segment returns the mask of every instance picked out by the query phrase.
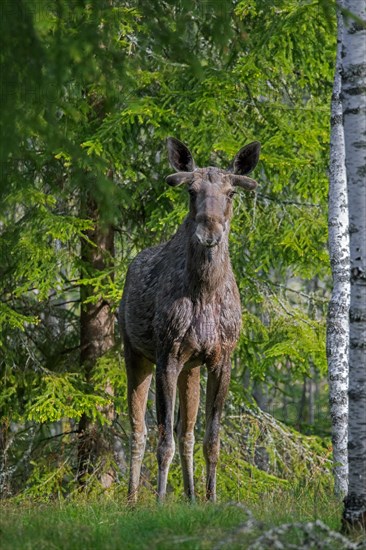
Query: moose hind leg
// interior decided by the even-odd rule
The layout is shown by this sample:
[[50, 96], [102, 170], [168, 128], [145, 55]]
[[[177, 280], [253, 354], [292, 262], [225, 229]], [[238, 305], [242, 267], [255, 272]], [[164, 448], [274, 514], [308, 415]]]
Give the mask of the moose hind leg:
[[203, 445], [207, 471], [206, 484], [206, 499], [212, 501], [216, 501], [216, 471], [220, 447], [220, 426], [221, 416], [230, 381], [231, 367], [230, 363], [220, 366], [208, 371], [206, 403], [206, 428]]
[[198, 411], [200, 395], [200, 366], [187, 370], [183, 370], [180, 374], [178, 379], [179, 401], [179, 413], [178, 430], [179, 451], [181, 460], [184, 488], [185, 493], [189, 500], [194, 501], [195, 497], [194, 490], [193, 460], [194, 442], [194, 429]]
[[136, 354], [129, 350], [126, 354], [126, 344], [125, 346], [126, 364], [128, 384], [128, 401], [129, 415], [132, 433], [131, 436], [130, 479], [129, 477], [128, 499], [130, 503], [135, 503], [137, 499], [137, 494], [140, 480], [141, 466], [145, 449], [147, 433], [145, 418], [147, 399], [153, 371], [153, 365], [143, 357]]

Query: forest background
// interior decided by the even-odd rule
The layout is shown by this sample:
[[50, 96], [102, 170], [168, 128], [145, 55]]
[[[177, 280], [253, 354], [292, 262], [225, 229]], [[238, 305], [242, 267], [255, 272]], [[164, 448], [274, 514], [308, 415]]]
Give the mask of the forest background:
[[[189, 201], [184, 190], [168, 188], [164, 179], [169, 172], [165, 140], [170, 134], [188, 144], [200, 166], [211, 164], [226, 167], [241, 146], [256, 139], [262, 143], [261, 160], [255, 176], [260, 184], [257, 195], [236, 194], [230, 244], [231, 256], [241, 295], [244, 328], [233, 358], [232, 384], [223, 426], [223, 449], [218, 491], [222, 499], [259, 498], [267, 489], [316, 477], [320, 484], [329, 485], [331, 454], [326, 370], [325, 325], [331, 282], [327, 243], [327, 211], [330, 109], [336, 49], [335, 3], [322, 0], [165, 1], [49, 0], [39, 1], [1, 1], [2, 72], [1, 107], [0, 318], [1, 417], [0, 436], [2, 496], [41, 499], [78, 493], [81, 484], [90, 491], [125, 490], [128, 454], [126, 385], [116, 314], [128, 265], [139, 250], [169, 238], [185, 215]], [[149, 401], [150, 449], [143, 472], [147, 499], [155, 486], [153, 391]], [[174, 464], [170, 484], [173, 494], [182, 492], [178, 464]], [[204, 460], [197, 445], [196, 470], [203, 488]], [[97, 315], [106, 328], [99, 334], [91, 320]]]

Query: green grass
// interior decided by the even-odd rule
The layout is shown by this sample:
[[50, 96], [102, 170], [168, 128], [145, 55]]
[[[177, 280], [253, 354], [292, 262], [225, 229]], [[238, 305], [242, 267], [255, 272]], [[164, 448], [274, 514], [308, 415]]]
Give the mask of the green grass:
[[[265, 494], [259, 503], [251, 503], [250, 508], [258, 524], [240, 533], [237, 529], [248, 520], [245, 503], [200, 504], [192, 505], [170, 501], [163, 506], [141, 504], [130, 510], [124, 502], [104, 499], [99, 502], [39, 504], [17, 504], [10, 502], [1, 504], [0, 531], [0, 549], [5, 550], [57, 549], [68, 550], [131, 550], [166, 550], [177, 549], [202, 550], [216, 548], [244, 549], [266, 530], [284, 523], [313, 521], [319, 519], [336, 531], [340, 528], [341, 504], [331, 497], [302, 490]], [[302, 535], [296, 529], [287, 535], [288, 539], [299, 543]], [[343, 547], [332, 544], [329, 548], [335, 549]]]

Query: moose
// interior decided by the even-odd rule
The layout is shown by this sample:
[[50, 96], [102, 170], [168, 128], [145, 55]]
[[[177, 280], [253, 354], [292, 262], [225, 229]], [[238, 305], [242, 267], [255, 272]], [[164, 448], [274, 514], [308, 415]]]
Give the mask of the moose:
[[189, 149], [177, 139], [170, 137], [167, 142], [169, 161], [176, 172], [165, 179], [170, 186], [185, 185], [190, 197], [189, 213], [171, 239], [167, 242], [139, 252], [129, 267], [119, 311], [119, 320], [123, 342], [127, 376], [129, 417], [131, 425], [131, 455], [128, 499], [130, 503], [136, 502], [147, 433], [145, 418], [148, 393], [155, 363], [156, 367], [156, 405], [158, 429], [157, 459], [158, 463], [158, 501], [163, 501], [166, 494], [168, 471], [175, 451], [174, 432], [174, 412], [177, 387], [179, 395], [179, 408], [177, 434], [185, 494], [189, 500], [194, 501], [193, 449], [194, 445], [194, 430], [200, 400], [200, 366], [205, 365], [207, 369], [206, 424], [203, 446], [207, 471], [206, 484], [206, 499], [216, 501], [216, 473], [220, 444], [219, 433], [221, 416], [229, 385], [231, 370], [230, 356], [237, 343], [241, 327], [241, 307], [239, 293], [230, 262], [228, 242], [233, 197], [237, 187], [251, 191], [257, 187], [256, 181], [246, 176], [257, 166], [260, 150], [260, 142], [253, 142], [240, 149], [229, 168], [225, 170], [215, 167], [198, 168]]

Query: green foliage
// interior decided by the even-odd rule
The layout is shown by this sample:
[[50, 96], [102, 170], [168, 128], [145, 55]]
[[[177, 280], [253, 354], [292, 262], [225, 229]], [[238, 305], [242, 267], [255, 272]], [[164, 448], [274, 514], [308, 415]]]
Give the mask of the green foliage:
[[[113, 398], [114, 408], [117, 414], [127, 411], [127, 394], [126, 390], [127, 384], [127, 380], [126, 371], [120, 355], [116, 350], [112, 350], [101, 357], [96, 364], [92, 374], [91, 381], [94, 391], [99, 393], [101, 395], [105, 395], [106, 380], [108, 381], [114, 389], [115, 395]], [[111, 399], [110, 394], [107, 399]]]
[[93, 419], [98, 418], [102, 423], [106, 421], [105, 416], [100, 412], [100, 408], [104, 406], [108, 406], [109, 401], [105, 398], [86, 391], [80, 374], [71, 373], [61, 375], [53, 374], [44, 374], [38, 382], [35, 380], [39, 393], [34, 395], [27, 403], [26, 408], [25, 415], [28, 420], [34, 420], [41, 423], [48, 422], [54, 422], [63, 418], [72, 418], [77, 420], [81, 418], [82, 414], [86, 414]]
[[61, 501], [64, 496], [67, 489], [66, 479], [72, 480], [72, 470], [67, 460], [57, 466], [57, 468], [52, 464], [50, 469], [46, 470], [44, 462], [38, 463], [31, 461], [30, 464], [32, 467], [32, 473], [28, 480], [22, 495], [22, 498], [31, 500], [40, 503], [44, 502], [46, 503], [55, 498]]
[[293, 318], [292, 323], [288, 324], [288, 319], [280, 316], [277, 317], [273, 328], [270, 326], [269, 337], [269, 342], [264, 351], [264, 366], [268, 368], [272, 364], [274, 359], [279, 359], [295, 361], [299, 366], [303, 365], [303, 369], [305, 373], [309, 374], [310, 365], [316, 366], [319, 370], [325, 374], [327, 367], [325, 357], [325, 329], [324, 325], [314, 320], [308, 321], [298, 314], [292, 314]]

